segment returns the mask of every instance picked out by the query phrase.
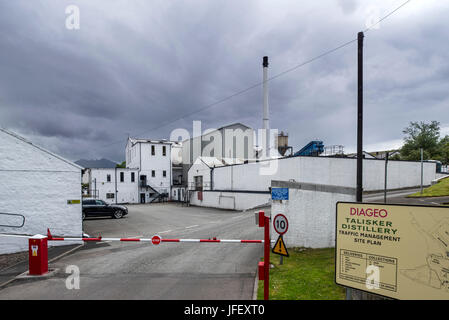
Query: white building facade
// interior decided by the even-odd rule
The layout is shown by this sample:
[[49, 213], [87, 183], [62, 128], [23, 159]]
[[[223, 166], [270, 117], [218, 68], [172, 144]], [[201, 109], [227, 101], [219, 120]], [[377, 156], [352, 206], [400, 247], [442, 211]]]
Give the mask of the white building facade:
[[139, 203], [139, 194], [138, 169], [122, 168], [93, 168], [87, 169], [86, 174], [88, 175], [89, 185], [89, 189], [88, 196], [103, 200], [108, 203], [111, 204]]
[[126, 147], [126, 164], [127, 168], [137, 168], [138, 173], [139, 199], [139, 203], [146, 203], [169, 198], [171, 193], [172, 179], [172, 165], [171, 156], [172, 142], [165, 140], [159, 140], [137, 139], [129, 138]]
[[185, 184], [187, 184], [188, 171], [199, 157], [222, 159], [254, 160], [256, 158], [255, 143], [255, 132], [252, 128], [240, 123], [234, 123], [215, 130], [207, 130], [202, 134], [186, 140], [182, 144], [182, 155], [183, 177]]
[[[81, 177], [81, 167], [32, 143], [13, 133], [0, 128], [0, 226], [0, 233], [25, 234], [30, 235], [41, 234], [45, 235], [48, 227], [54, 235], [78, 237], [82, 236]], [[9, 237], [0, 237], [0, 254], [24, 251], [28, 249], [28, 243], [27, 238]], [[67, 245], [63, 242], [49, 242], [49, 245]]]

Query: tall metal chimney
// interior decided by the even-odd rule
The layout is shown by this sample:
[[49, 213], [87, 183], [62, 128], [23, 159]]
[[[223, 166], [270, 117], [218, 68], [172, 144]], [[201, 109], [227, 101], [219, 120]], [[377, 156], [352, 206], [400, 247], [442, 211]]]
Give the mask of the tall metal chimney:
[[266, 142], [265, 146], [266, 150], [263, 151], [268, 158], [269, 154], [269, 139], [270, 141], [269, 132], [270, 127], [269, 124], [269, 115], [268, 94], [268, 64], [269, 66], [268, 60], [268, 56], [264, 56], [263, 59], [263, 127], [266, 137]]

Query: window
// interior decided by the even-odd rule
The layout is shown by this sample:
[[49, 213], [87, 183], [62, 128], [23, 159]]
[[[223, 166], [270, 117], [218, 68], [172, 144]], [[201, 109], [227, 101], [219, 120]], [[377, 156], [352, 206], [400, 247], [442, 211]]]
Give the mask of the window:
[[153, 170], [151, 171], [152, 177], [153, 177], [157, 176], [155, 174], [155, 170]]
[[155, 147], [153, 144], [151, 147], [151, 155], [154, 156], [155, 154]]
[[163, 170], [163, 177], [166, 177], [166, 170]]
[[107, 176], [107, 182], [111, 182], [111, 176], [109, 173]]
[[120, 172], [120, 182], [124, 182], [124, 172]]
[[109, 199], [114, 199], [114, 193], [106, 193], [106, 198]]
[[166, 146], [163, 146], [162, 149], [163, 156], [166, 156]]
[[131, 174], [131, 182], [135, 182], [135, 174], [133, 171]]

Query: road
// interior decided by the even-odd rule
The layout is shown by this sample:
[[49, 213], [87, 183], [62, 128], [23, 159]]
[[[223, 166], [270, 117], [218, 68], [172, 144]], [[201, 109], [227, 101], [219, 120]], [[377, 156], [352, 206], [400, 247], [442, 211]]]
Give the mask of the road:
[[[421, 190], [417, 187], [416, 189], [402, 190], [395, 191], [391, 191], [387, 193], [387, 204], [404, 204], [423, 205], [438, 206], [444, 203], [449, 203], [449, 197], [434, 197], [412, 198], [405, 197]], [[384, 203], [384, 196], [383, 191], [379, 193], [369, 194], [363, 194], [363, 201], [367, 202]]]
[[[0, 299], [158, 299], [194, 299], [252, 299], [257, 262], [263, 255], [262, 244], [183, 243], [163, 243], [157, 246], [146, 243], [139, 243], [109, 242], [111, 243], [90, 243], [74, 253], [59, 260], [49, 267], [59, 269], [56, 275], [48, 279], [29, 282], [15, 281], [0, 291]], [[263, 239], [263, 230], [256, 226], [253, 212], [239, 212], [193, 207], [184, 207], [171, 203], [149, 205], [129, 205], [129, 215], [119, 220], [104, 218], [87, 219], [84, 223], [84, 231], [91, 236], [97, 236], [100, 232], [103, 237], [149, 237], [157, 233], [165, 238], [180, 238]], [[64, 272], [69, 265], [76, 265], [80, 271], [80, 289], [66, 289], [66, 280], [69, 275]]]

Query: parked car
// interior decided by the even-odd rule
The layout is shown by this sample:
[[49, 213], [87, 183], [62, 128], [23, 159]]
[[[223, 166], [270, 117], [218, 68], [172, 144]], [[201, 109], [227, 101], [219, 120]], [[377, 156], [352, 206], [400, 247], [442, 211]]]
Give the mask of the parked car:
[[119, 219], [128, 214], [128, 208], [121, 205], [109, 204], [102, 200], [94, 199], [87, 199], [82, 201], [82, 215], [83, 221], [86, 217], [97, 216], [111, 216], [112, 218]]

